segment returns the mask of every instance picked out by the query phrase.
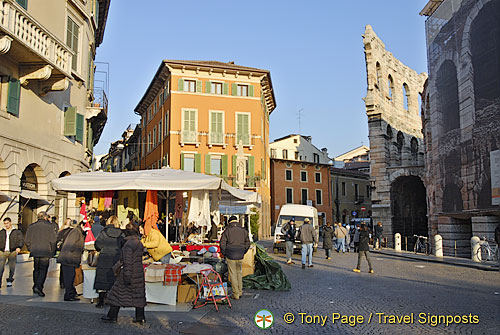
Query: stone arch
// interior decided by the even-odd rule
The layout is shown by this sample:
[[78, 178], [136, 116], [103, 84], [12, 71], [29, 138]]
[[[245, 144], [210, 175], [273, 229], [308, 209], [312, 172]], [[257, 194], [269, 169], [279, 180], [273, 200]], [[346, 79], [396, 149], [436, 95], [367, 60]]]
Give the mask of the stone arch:
[[388, 93], [387, 95], [390, 101], [394, 101], [394, 80], [391, 74], [389, 74], [388, 77], [388, 83], [387, 81], [388, 89]]
[[445, 171], [443, 192], [442, 201], [442, 210], [445, 212], [454, 212], [463, 210], [463, 199], [461, 189], [462, 188], [461, 181], [461, 154], [460, 149], [456, 149], [449, 152], [447, 155], [443, 157], [442, 162], [443, 166], [442, 171]]
[[402, 87], [403, 99], [403, 106], [404, 110], [409, 111], [410, 109], [409, 104], [410, 106], [410, 93], [409, 88], [407, 83], [403, 83]]
[[377, 61], [376, 64], [376, 85], [379, 90], [381, 88], [382, 72], [380, 62]]
[[455, 129], [460, 128], [460, 117], [459, 102], [458, 83], [456, 66], [450, 59], [442, 63], [437, 73], [436, 85], [438, 97], [438, 107], [441, 113], [441, 117], [444, 129], [444, 133]]

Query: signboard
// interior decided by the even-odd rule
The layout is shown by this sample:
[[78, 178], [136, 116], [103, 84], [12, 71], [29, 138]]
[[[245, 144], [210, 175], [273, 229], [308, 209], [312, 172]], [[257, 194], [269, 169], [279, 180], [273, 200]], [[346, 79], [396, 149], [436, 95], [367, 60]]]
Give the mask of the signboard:
[[500, 205], [500, 150], [490, 151], [490, 161], [491, 177], [491, 181], [492, 205]]
[[364, 207], [361, 207], [361, 211], [366, 211], [366, 207], [362, 206]]
[[306, 205], [309, 206], [313, 206], [312, 200], [306, 200]]
[[275, 205], [275, 209], [278, 210], [280, 209], [280, 206], [279, 205]]
[[356, 216], [357, 214], [357, 212], [356, 211], [352, 211], [352, 216]]

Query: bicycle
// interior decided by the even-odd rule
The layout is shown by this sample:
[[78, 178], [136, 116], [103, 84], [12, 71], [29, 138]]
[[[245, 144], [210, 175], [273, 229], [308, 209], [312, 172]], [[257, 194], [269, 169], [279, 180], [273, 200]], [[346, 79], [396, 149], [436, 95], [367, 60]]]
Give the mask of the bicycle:
[[485, 237], [483, 237], [480, 241], [480, 246], [477, 250], [475, 255], [477, 260], [478, 258], [483, 264], [487, 261], [497, 261], [498, 259], [498, 245], [491, 246], [488, 242], [491, 242]]
[[420, 253], [424, 253], [425, 255], [429, 255], [430, 253], [431, 247], [429, 242], [428, 241], [428, 237], [424, 236], [413, 235], [416, 239], [414, 246], [414, 250], [415, 254]]

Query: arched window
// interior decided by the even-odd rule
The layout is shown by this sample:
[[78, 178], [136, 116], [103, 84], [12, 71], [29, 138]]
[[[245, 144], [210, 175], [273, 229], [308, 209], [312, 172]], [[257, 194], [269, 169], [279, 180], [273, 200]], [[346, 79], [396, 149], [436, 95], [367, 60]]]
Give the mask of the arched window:
[[458, 96], [458, 84], [456, 68], [454, 63], [449, 60], [445, 60], [437, 72], [436, 84], [438, 96], [439, 109], [441, 113], [441, 117], [443, 121], [444, 129], [444, 133], [460, 127], [460, 116]]
[[400, 130], [397, 134], [397, 146], [399, 151], [401, 151], [402, 148], [404, 144], [404, 136], [402, 132]]
[[376, 65], [376, 84], [377, 88], [381, 89], [380, 88], [381, 74], [381, 66], [379, 62], [377, 62]]
[[388, 138], [392, 138], [393, 136], [392, 127], [389, 125], [387, 125], [387, 127], [386, 134]]
[[405, 83], [403, 83], [403, 108], [407, 111], [409, 111], [409, 89], [407, 84]]
[[393, 100], [394, 82], [392, 77], [390, 74], [388, 77], [388, 95], [387, 95], [390, 101], [394, 101]]

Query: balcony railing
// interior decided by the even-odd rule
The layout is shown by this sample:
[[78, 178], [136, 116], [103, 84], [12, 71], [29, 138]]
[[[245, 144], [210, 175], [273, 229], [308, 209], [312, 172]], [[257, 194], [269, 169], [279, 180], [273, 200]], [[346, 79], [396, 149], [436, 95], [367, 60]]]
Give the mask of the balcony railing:
[[181, 141], [184, 143], [197, 143], [197, 132], [195, 131], [184, 130], [183, 132], [182, 130], [182, 137]]
[[92, 107], [101, 109], [106, 115], [107, 117], [108, 105], [108, 100], [104, 89], [102, 88], [94, 88], [93, 92], [93, 96], [94, 98], [92, 103]]
[[[46, 63], [54, 68], [52, 71], [66, 76], [71, 78], [71, 67], [72, 53], [67, 46], [34, 19], [18, 4], [13, 0], [0, 0], [0, 31], [12, 38], [11, 47], [19, 48], [19, 46], [29, 49], [30, 52], [15, 53], [20, 55], [18, 61], [21, 63]], [[7, 53], [10, 48], [4, 49], [2, 53]]]
[[210, 132], [209, 135], [209, 144], [214, 145], [221, 145], [225, 144], [224, 141], [224, 133], [220, 132]]

